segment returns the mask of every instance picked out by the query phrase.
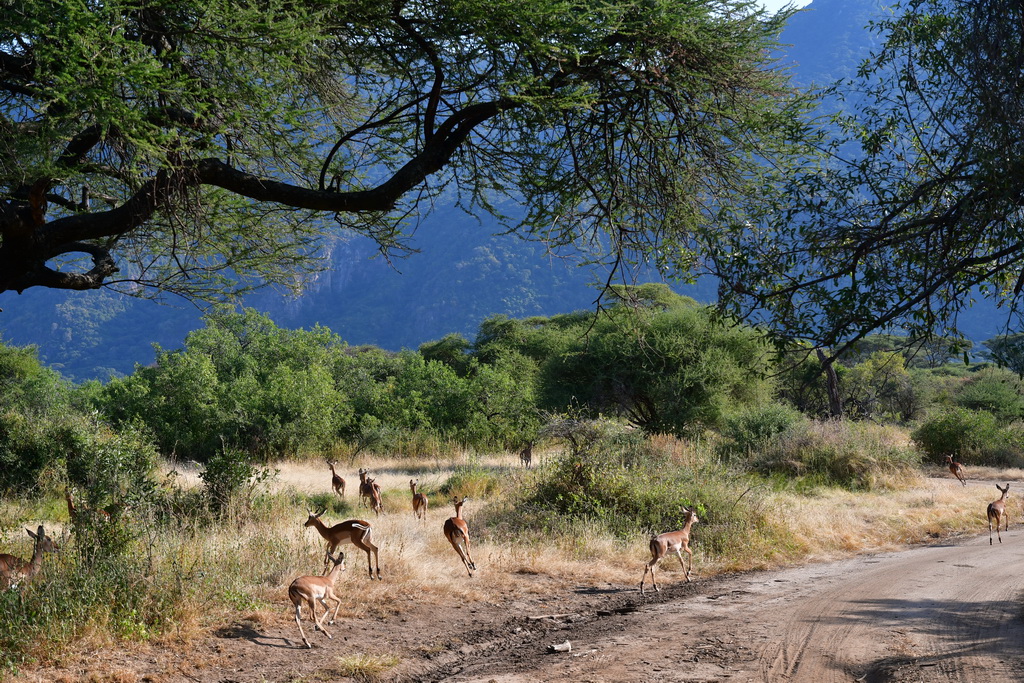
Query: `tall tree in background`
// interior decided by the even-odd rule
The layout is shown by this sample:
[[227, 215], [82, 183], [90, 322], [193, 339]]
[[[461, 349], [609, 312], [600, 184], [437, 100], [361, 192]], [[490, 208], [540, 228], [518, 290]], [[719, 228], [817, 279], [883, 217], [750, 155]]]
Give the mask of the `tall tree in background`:
[[759, 220], [749, 222], [749, 216], [726, 216], [733, 226], [732, 237], [709, 247], [711, 268], [725, 280], [722, 292], [732, 309], [751, 321], [770, 324], [779, 337], [809, 340], [838, 354], [875, 329], [902, 330], [910, 343], [933, 335], [957, 338], [957, 315], [982, 296], [1003, 305], [1012, 324], [1024, 290], [1024, 233], [1021, 213], [1024, 191], [1024, 5], [1015, 0], [907, 0], [895, 6], [891, 16], [874, 26], [884, 42], [863, 66], [855, 82], [839, 86], [854, 114], [840, 121], [843, 133], [830, 150], [831, 162], [814, 172], [779, 179], [777, 200]]
[[707, 225], [715, 206], [752, 197], [765, 159], [785, 166], [802, 134], [803, 97], [793, 93], [769, 56], [788, 13], [770, 16], [746, 0], [661, 0], [613, 4], [582, 0], [458, 0], [427, 3], [366, 1], [112, 0], [93, 4], [67, 0], [25, 0], [0, 6], [0, 292], [41, 287], [88, 290], [108, 285], [138, 295], [172, 292], [189, 297], [212, 298], [268, 281], [284, 282], [317, 265], [317, 248], [330, 230], [349, 229], [373, 237], [385, 252], [402, 251], [410, 225], [443, 196], [472, 212], [492, 212], [502, 194], [526, 205], [526, 219], [509, 227], [550, 246], [618, 266], [643, 257], [687, 275], [690, 262], [688, 231]]

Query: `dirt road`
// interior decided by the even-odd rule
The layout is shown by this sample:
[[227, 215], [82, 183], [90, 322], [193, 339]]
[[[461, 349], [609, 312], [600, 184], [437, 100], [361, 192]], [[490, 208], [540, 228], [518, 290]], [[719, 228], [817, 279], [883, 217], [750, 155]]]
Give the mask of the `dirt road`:
[[[1003, 543], [990, 547], [986, 536], [955, 545], [940, 545], [789, 570], [748, 574], [696, 585], [694, 593], [654, 605], [638, 603], [635, 611], [596, 618], [545, 633], [543, 638], [503, 646], [499, 651], [464, 658], [420, 675], [420, 680], [521, 682], [530, 681], [871, 681], [1024, 681], [1024, 626], [1021, 597], [1024, 586], [1024, 533], [1013, 531], [1003, 535]], [[570, 640], [571, 653], [546, 653], [547, 645]]]

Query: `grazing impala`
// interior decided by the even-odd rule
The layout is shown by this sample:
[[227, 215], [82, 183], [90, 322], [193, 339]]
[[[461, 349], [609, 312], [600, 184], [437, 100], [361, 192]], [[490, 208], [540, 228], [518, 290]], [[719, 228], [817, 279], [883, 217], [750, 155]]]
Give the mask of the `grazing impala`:
[[[690, 533], [693, 524], [700, 522], [693, 508], [685, 508], [685, 526], [680, 530], [661, 534], [653, 537], [650, 542], [650, 550], [653, 558], [646, 564], [639, 591], [644, 595], [644, 583], [649, 570], [655, 590], [660, 591], [655, 579], [655, 567], [670, 552], [676, 554], [685, 573], [687, 582], [690, 582], [690, 571], [692, 567], [692, 552], [689, 547]], [[686, 566], [683, 561], [681, 550], [689, 554], [690, 568]]]
[[[294, 606], [296, 623], [300, 631], [303, 642], [307, 648], [313, 648], [302, 628], [301, 617], [301, 605], [306, 602], [311, 614], [311, 619], [314, 623], [314, 631], [319, 630], [331, 640], [331, 635], [324, 627], [322, 622], [330, 610], [327, 600], [336, 601], [334, 612], [328, 623], [333, 625], [342, 601], [334, 594], [334, 586], [339, 573], [345, 570], [345, 557], [343, 552], [339, 552], [337, 558], [328, 551], [328, 557], [334, 565], [326, 576], [300, 576], [291, 583], [288, 590], [289, 597]], [[316, 605], [319, 601], [324, 607], [324, 614], [318, 619], [316, 615]]]
[[335, 469], [336, 461], [329, 461], [328, 459], [327, 463], [331, 470], [332, 478], [332, 488], [334, 493], [344, 498], [346, 482], [341, 476], [336, 473]]
[[467, 569], [469, 576], [472, 577], [472, 573], [476, 568], [470, 553], [470, 541], [467, 523], [461, 516], [461, 509], [468, 498], [464, 497], [461, 501], [454, 497], [451, 502], [455, 507], [455, 516], [445, 521], [443, 528], [444, 535], [461, 558]]
[[0, 591], [17, 586], [23, 581], [28, 582], [41, 570], [43, 553], [59, 550], [57, 546], [50, 537], [45, 534], [43, 525], [39, 525], [36, 533], [26, 529], [29, 536], [34, 539], [33, 553], [31, 558], [28, 562], [10, 554], [0, 554]]
[[949, 470], [960, 482], [964, 486], [966, 486], [966, 479], [962, 463], [956, 462], [951, 455], [946, 455], [946, 462]]
[[412, 492], [412, 504], [414, 513], [418, 519], [425, 520], [429, 504], [427, 496], [422, 493], [417, 493], [416, 488], [418, 484], [418, 480], [410, 480], [410, 488]]
[[[310, 509], [308, 518], [304, 525], [306, 527], [315, 527], [320, 534], [327, 542], [327, 551], [328, 557], [339, 545], [350, 543], [367, 553], [369, 575], [372, 581], [374, 577], [374, 563], [376, 563], [376, 578], [381, 580], [378, 555], [378, 547], [372, 542], [372, 530], [369, 522], [362, 520], [350, 520], [328, 527], [321, 521], [320, 517], [326, 509], [315, 513]], [[325, 558], [325, 567], [328, 562]]]
[[999, 499], [988, 504], [987, 509], [987, 516], [990, 534], [990, 545], [992, 545], [992, 525], [994, 519], [995, 523], [996, 534], [1001, 544], [1000, 523], [1005, 520], [1005, 530], [1008, 530], [1008, 516], [1005, 510], [1005, 503], [1009, 487], [1008, 482], [1004, 488], [996, 484], [996, 488], [1001, 491], [1002, 495]]

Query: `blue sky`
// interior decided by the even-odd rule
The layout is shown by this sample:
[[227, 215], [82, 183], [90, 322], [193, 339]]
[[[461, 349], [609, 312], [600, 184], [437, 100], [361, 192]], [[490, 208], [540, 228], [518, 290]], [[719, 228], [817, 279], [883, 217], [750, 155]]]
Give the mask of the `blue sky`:
[[810, 3], [811, 0], [796, 0], [790, 3], [786, 0], [762, 0], [762, 4], [767, 8], [773, 11], [776, 11], [787, 4], [793, 4], [794, 6], [801, 7], [805, 6]]

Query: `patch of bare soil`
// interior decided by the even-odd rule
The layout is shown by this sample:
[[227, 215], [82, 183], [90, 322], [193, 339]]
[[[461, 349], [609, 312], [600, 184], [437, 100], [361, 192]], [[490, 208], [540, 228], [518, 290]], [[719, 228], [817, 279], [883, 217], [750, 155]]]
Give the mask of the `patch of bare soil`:
[[[241, 620], [186, 646], [104, 651], [59, 669], [38, 670], [23, 677], [35, 681], [196, 681], [201, 683], [370, 680], [521, 683], [528, 681], [884, 681], [1024, 681], [1024, 630], [1020, 602], [1024, 586], [1024, 533], [1003, 533], [1003, 542], [990, 545], [986, 537], [785, 570], [742, 574], [683, 583], [680, 573], [662, 573], [663, 591], [642, 597], [635, 586], [571, 586], [547, 575], [521, 574], [515, 582], [526, 588], [473, 603], [415, 606], [415, 596], [409, 596], [410, 607], [399, 614], [339, 620], [331, 629], [333, 640], [308, 628], [314, 649], [303, 648], [290, 611], [282, 601], [280, 612]], [[345, 591], [358, 591], [365, 577], [347, 579]], [[569, 642], [569, 651], [552, 651], [552, 646]], [[366, 663], [385, 662], [378, 670]]]

